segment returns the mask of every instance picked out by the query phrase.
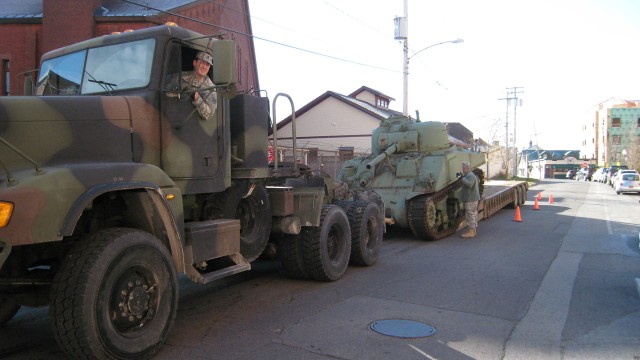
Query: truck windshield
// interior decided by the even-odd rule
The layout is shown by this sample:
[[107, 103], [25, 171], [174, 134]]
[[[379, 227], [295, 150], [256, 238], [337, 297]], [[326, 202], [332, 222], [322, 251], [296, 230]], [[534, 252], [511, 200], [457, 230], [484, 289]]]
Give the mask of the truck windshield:
[[65, 95], [107, 93], [128, 89], [145, 87], [149, 83], [155, 45], [155, 39], [142, 40], [89, 49], [47, 60], [43, 62], [37, 86], [37, 95]]

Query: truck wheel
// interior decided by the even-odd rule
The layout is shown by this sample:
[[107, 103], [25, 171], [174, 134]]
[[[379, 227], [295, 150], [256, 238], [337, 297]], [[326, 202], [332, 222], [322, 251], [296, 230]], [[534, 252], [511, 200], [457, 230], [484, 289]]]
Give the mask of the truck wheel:
[[301, 233], [302, 239], [302, 251], [304, 266], [311, 279], [322, 281], [333, 281], [341, 278], [348, 266], [351, 246], [351, 233], [347, 216], [342, 208], [337, 205], [323, 205], [319, 227], [304, 227]]
[[214, 219], [223, 218], [236, 219], [240, 220], [241, 232], [241, 253], [248, 261], [252, 261], [256, 259], [262, 254], [268, 243], [271, 230], [271, 211], [269, 199], [266, 189], [261, 185], [256, 185], [251, 194], [243, 198], [246, 194], [246, 190], [245, 186], [236, 185], [228, 189], [220, 196], [205, 205], [204, 214], [204, 219]]
[[351, 246], [350, 263], [355, 265], [364, 266], [368, 266], [372, 265], [376, 262], [381, 244], [384, 230], [384, 221], [381, 215], [381, 211], [377, 204], [373, 202], [356, 202], [354, 206], [350, 207], [347, 214], [351, 231]]
[[13, 296], [4, 294], [0, 294], [0, 326], [4, 325], [14, 317], [19, 310], [21, 306], [20, 305]]
[[113, 228], [99, 231], [91, 237], [80, 240], [68, 253], [54, 279], [51, 293], [50, 320], [54, 336], [62, 349], [77, 358], [119, 359], [148, 358], [157, 352], [166, 339], [176, 316], [178, 297], [178, 282], [170, 253], [161, 242], [150, 234], [136, 229]]
[[277, 241], [277, 253], [283, 267], [288, 276], [297, 279], [308, 279], [309, 276], [304, 266], [304, 261], [302, 255], [302, 239], [300, 234], [295, 235], [283, 234]]

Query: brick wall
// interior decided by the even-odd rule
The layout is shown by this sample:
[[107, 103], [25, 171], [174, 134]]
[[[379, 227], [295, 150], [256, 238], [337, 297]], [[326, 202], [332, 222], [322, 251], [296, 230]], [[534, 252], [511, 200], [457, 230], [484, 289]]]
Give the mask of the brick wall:
[[[100, 17], [96, 19], [93, 12], [101, 5], [101, 0], [43, 0], [43, 19], [16, 20], [16, 23], [0, 23], [0, 33], [2, 37], [0, 44], [0, 71], [4, 60], [8, 60], [10, 65], [10, 95], [23, 95], [24, 72], [38, 68], [41, 56], [48, 51], [77, 42], [118, 31], [141, 29], [171, 21], [191, 30], [205, 34], [225, 34], [225, 38], [236, 40], [238, 47], [239, 91], [250, 91], [259, 87], [253, 44], [249, 37], [228, 31], [221, 28], [233, 29], [241, 33], [251, 33], [251, 25], [245, 22], [250, 21], [244, 14], [248, 12], [246, 0], [220, 0], [215, 2], [203, 1], [176, 10], [177, 14], [216, 24], [221, 27], [202, 24], [170, 15], [165, 16], [141, 18]], [[4, 74], [0, 74], [0, 90], [4, 90]], [[0, 96], [4, 95], [4, 91], [0, 91]]]

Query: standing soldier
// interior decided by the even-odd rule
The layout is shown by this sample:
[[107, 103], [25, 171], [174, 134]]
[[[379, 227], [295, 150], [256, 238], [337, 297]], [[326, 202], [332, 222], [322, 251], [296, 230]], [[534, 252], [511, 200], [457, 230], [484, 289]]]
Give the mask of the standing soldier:
[[474, 238], [477, 234], [477, 208], [480, 197], [479, 188], [479, 181], [475, 174], [471, 171], [469, 163], [462, 163], [462, 169], [463, 175], [461, 179], [462, 183], [461, 196], [465, 211], [465, 216], [468, 226], [468, 230], [460, 236], [464, 238]]

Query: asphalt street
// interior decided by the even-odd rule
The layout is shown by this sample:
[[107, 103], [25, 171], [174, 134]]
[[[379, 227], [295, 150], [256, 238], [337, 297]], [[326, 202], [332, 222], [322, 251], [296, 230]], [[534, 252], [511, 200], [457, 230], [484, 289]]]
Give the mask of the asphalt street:
[[[183, 279], [178, 315], [169, 339], [155, 359], [299, 359], [303, 360], [342, 359], [640, 359], [640, 297], [637, 280], [640, 276], [640, 195], [618, 195], [605, 184], [558, 179], [543, 181], [529, 189], [527, 203], [520, 207], [522, 222], [515, 222], [515, 209], [504, 209], [479, 224], [478, 237], [464, 240], [457, 235], [434, 242], [415, 240], [410, 232], [388, 229], [378, 263], [371, 267], [350, 267], [342, 279], [329, 283], [289, 279], [276, 261], [257, 261], [252, 270], [209, 285], [192, 284]], [[0, 359], [65, 359], [52, 337], [46, 308], [31, 309], [27, 308], [0, 330]], [[400, 337], [381, 334], [371, 329], [371, 323], [394, 319], [415, 321], [435, 327], [435, 334], [422, 337]], [[538, 210], [534, 210], [534, 196], [542, 194]]]

